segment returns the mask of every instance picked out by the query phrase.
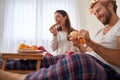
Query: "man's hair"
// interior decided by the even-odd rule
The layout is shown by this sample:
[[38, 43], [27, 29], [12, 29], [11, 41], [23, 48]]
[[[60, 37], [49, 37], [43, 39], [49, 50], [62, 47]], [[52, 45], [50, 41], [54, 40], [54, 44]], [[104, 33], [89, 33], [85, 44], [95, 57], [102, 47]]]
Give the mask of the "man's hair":
[[92, 14], [93, 10], [92, 10], [96, 3], [100, 2], [102, 5], [107, 6], [108, 6], [109, 3], [112, 3], [113, 5], [113, 9], [116, 14], [117, 10], [116, 0], [91, 0], [89, 9]]

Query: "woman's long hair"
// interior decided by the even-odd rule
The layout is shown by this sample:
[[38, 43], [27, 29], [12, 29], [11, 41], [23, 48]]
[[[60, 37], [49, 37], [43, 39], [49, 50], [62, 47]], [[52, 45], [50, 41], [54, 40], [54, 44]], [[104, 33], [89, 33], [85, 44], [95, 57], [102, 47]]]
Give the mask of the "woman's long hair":
[[[67, 35], [67, 37], [70, 33], [71, 32], [74, 30], [71, 25], [71, 23], [68, 15], [66, 11], [62, 10], [58, 10], [54, 13], [60, 13], [64, 18], [66, 15], [67, 18], [65, 22], [65, 24]], [[67, 38], [69, 41], [68, 37]]]

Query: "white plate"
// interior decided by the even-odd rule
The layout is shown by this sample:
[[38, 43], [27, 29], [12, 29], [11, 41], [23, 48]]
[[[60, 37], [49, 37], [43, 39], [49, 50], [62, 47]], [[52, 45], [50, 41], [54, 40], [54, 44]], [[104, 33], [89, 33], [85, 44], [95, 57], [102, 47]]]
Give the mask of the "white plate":
[[19, 53], [32, 53], [41, 52], [43, 50], [18, 50]]

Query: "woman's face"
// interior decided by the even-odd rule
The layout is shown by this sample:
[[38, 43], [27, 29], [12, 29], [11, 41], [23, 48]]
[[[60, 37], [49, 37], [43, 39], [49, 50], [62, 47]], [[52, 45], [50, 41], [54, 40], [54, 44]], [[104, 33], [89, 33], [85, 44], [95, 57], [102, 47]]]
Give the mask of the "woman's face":
[[58, 22], [61, 27], [64, 26], [65, 26], [66, 16], [62, 17], [64, 16], [60, 13], [56, 12], [54, 15], [55, 21], [57, 24]]

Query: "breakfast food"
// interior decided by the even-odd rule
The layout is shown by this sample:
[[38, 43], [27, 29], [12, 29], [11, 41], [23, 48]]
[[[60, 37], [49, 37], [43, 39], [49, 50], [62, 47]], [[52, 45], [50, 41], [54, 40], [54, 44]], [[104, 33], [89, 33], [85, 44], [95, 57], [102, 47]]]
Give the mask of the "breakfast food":
[[43, 46], [39, 46], [38, 49], [39, 50], [41, 50], [46, 51], [44, 47]]
[[72, 31], [69, 36], [70, 38], [70, 40], [75, 39], [79, 38], [78, 37], [78, 31]]
[[68, 51], [67, 50], [66, 55], [70, 55], [75, 53], [72, 51]]
[[30, 46], [23, 43], [19, 45], [18, 50], [38, 50], [38, 47], [35, 45]]
[[[70, 38], [70, 40], [78, 39], [79, 34], [78, 31], [72, 31], [69, 36]], [[80, 43], [85, 44], [85, 43], [82, 37], [79, 38]]]
[[18, 46], [18, 50], [41, 50], [46, 51], [44, 47], [45, 46], [41, 46], [31, 45], [31, 46], [23, 43]]
[[35, 45], [33, 45], [29, 48], [31, 48], [31, 50], [38, 50], [38, 47]]
[[79, 38], [80, 43], [85, 44], [85, 43], [82, 37]]
[[18, 50], [29, 49], [27, 48], [31, 47], [23, 43], [19, 45]]

